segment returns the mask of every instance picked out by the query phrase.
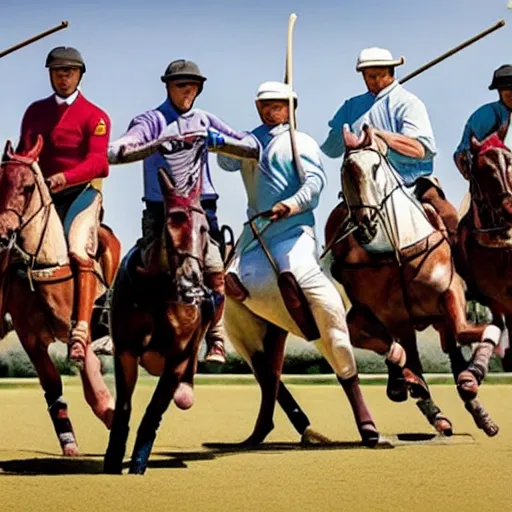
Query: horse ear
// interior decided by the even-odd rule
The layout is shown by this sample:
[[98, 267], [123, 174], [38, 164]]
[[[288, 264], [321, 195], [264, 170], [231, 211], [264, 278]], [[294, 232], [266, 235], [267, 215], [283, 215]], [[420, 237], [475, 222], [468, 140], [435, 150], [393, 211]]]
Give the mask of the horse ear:
[[39, 133], [36, 140], [36, 142], [33, 147], [29, 150], [26, 156], [33, 161], [37, 160], [41, 151], [43, 147], [43, 142], [44, 144], [43, 138]]
[[11, 158], [13, 153], [13, 148], [12, 143], [10, 139], [8, 139], [5, 144], [2, 157], [2, 161], [5, 161]]
[[343, 138], [346, 149], [347, 148], [348, 150], [358, 148], [361, 142], [360, 138], [355, 135], [355, 134], [351, 132], [348, 124], [344, 124], [343, 127]]
[[361, 145], [370, 146], [374, 139], [374, 129], [368, 124], [364, 124], [363, 129], [363, 131], [360, 138], [360, 145], [363, 146]]
[[158, 170], [158, 174], [160, 185], [164, 190], [161, 191], [166, 195], [166, 193], [175, 194], [176, 190], [169, 176], [164, 168], [160, 167]]

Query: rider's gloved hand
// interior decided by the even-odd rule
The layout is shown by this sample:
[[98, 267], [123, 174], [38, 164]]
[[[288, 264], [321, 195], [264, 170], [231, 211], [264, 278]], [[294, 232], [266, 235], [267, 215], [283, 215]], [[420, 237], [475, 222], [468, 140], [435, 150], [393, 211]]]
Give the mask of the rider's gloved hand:
[[225, 140], [223, 136], [220, 132], [213, 130], [209, 129], [208, 134], [206, 139], [206, 143], [208, 148], [216, 148], [221, 147], [225, 144]]

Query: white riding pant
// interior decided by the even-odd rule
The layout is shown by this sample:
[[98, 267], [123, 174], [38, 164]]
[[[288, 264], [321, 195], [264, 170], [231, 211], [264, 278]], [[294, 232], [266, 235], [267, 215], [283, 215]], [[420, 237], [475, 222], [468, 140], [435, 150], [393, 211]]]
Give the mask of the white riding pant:
[[[317, 256], [316, 241], [309, 233], [304, 232], [298, 235], [271, 245], [269, 249], [280, 271], [291, 271], [306, 296], [320, 333], [320, 339], [314, 341], [316, 347], [329, 363], [338, 377], [346, 379], [356, 375], [357, 369], [353, 349], [350, 342], [346, 320], [346, 312], [341, 297], [334, 284], [321, 269]], [[241, 303], [228, 297], [226, 302], [224, 322], [227, 334], [236, 349], [249, 364], [252, 354], [263, 349], [263, 341], [267, 328], [268, 321], [299, 337], [303, 337], [302, 333], [288, 312], [278, 287], [276, 275], [263, 250], [259, 246], [255, 249], [235, 256], [227, 270], [235, 273], [243, 285], [249, 293], [249, 297]]]

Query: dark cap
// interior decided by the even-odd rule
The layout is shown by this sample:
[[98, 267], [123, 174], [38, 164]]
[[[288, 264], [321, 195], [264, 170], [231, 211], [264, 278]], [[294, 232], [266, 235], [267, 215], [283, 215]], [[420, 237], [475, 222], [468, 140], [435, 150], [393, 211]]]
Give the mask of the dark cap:
[[191, 78], [202, 82], [206, 81], [206, 77], [202, 76], [200, 72], [199, 67], [194, 62], [181, 59], [180, 60], [176, 60], [170, 63], [167, 67], [164, 74], [161, 77], [162, 82], [166, 82], [178, 79]]
[[490, 90], [499, 89], [512, 89], [512, 65], [503, 65], [494, 71], [492, 83], [489, 87]]
[[57, 47], [51, 50], [48, 55], [46, 61], [46, 68], [72, 67], [78, 67], [82, 69], [84, 74], [86, 70], [85, 63], [79, 51], [74, 48], [61, 46], [62, 47]]

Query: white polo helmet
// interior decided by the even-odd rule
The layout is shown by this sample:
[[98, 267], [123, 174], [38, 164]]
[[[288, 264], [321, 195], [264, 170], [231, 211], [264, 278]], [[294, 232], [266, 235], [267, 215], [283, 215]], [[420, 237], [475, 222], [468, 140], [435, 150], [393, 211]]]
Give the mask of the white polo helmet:
[[255, 101], [268, 100], [287, 100], [291, 97], [297, 102], [298, 98], [297, 95], [288, 84], [285, 84], [281, 82], [273, 81], [268, 81], [261, 84], [258, 88], [256, 96]]
[[357, 60], [356, 69], [357, 71], [361, 71], [366, 68], [371, 67], [394, 67], [402, 65], [406, 62], [403, 56], [398, 59], [394, 58], [389, 50], [376, 47], [366, 48], [361, 51]]

